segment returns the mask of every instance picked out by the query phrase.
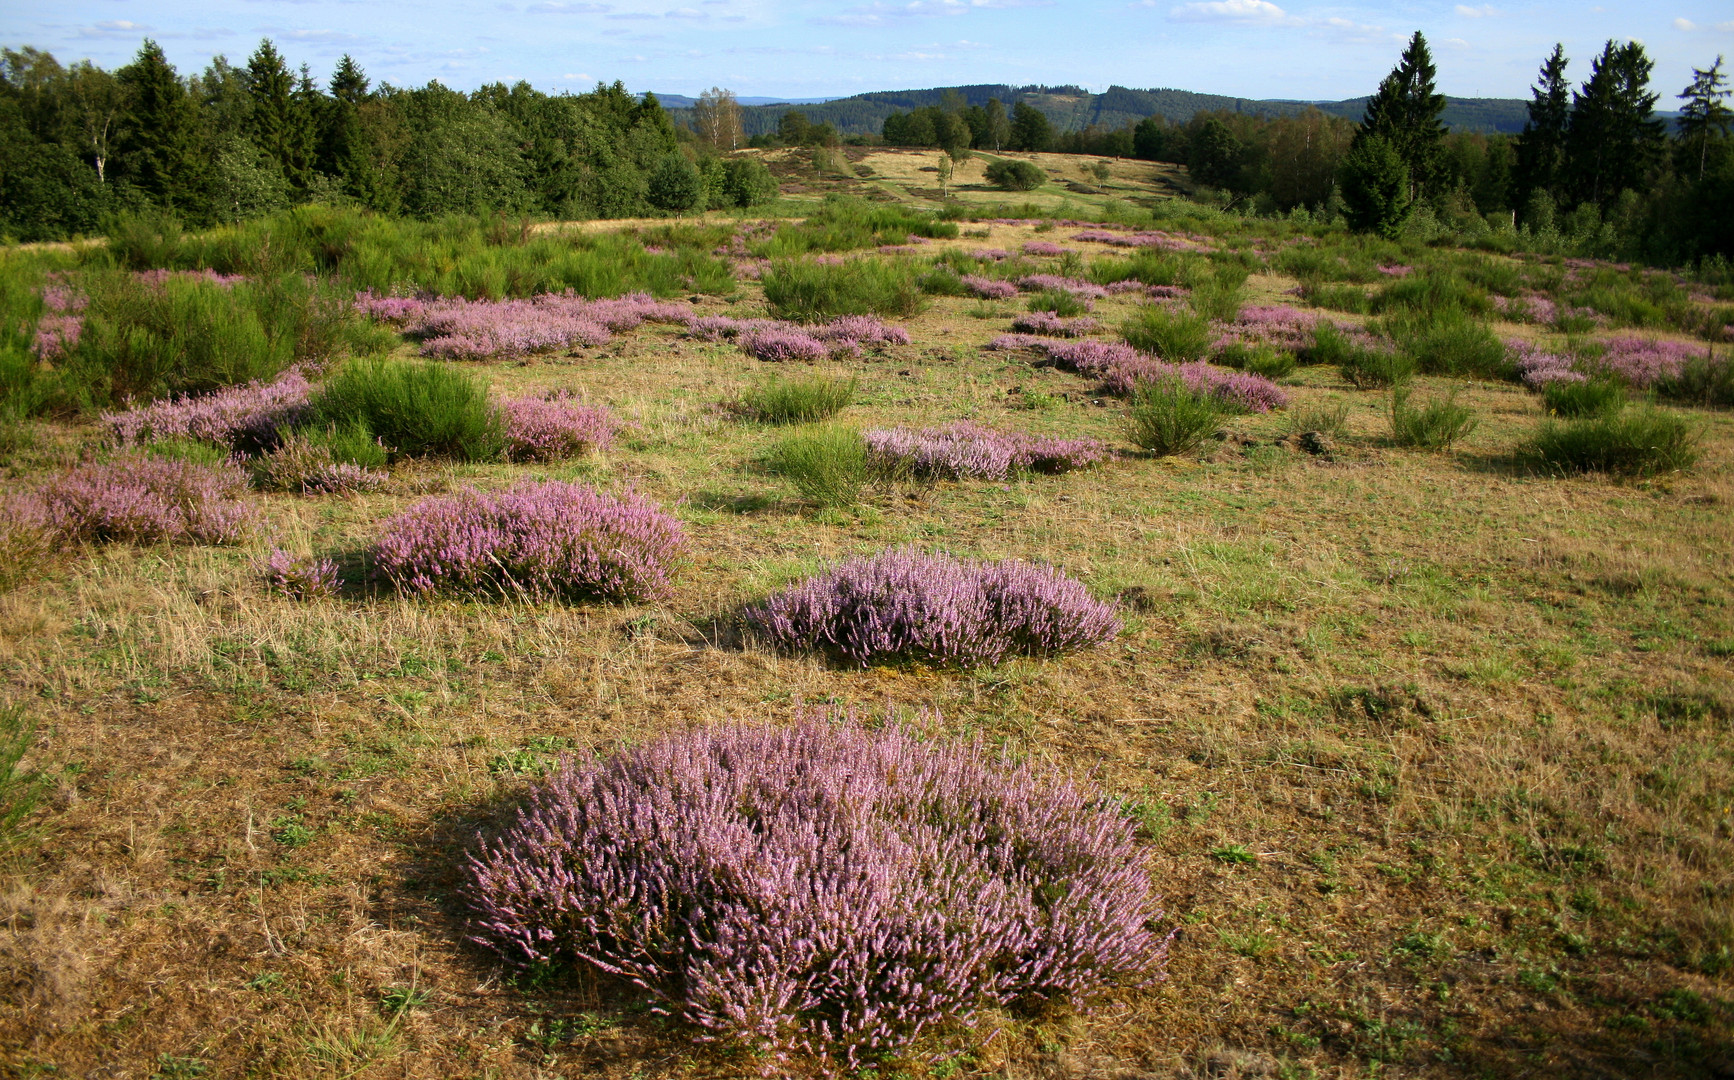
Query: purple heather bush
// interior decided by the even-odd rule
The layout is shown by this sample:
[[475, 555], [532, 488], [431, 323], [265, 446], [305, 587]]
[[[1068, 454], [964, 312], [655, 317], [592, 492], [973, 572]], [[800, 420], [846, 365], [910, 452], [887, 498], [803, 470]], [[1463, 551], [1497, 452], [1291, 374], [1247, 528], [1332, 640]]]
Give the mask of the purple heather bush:
[[167, 400], [123, 412], [102, 414], [114, 444], [125, 446], [163, 438], [188, 438], [212, 442], [234, 449], [251, 449], [275, 444], [277, 430], [296, 424], [309, 414], [312, 386], [299, 372], [291, 371], [270, 384], [252, 383], [196, 397]]
[[1025, 255], [1034, 256], [1059, 256], [1069, 253], [1074, 249], [1065, 248], [1048, 241], [1030, 241], [1022, 244], [1022, 250]]
[[246, 476], [237, 467], [202, 465], [178, 460], [127, 455], [108, 462], [81, 465], [47, 481], [37, 491], [48, 528], [66, 540], [93, 543], [116, 542], [147, 543], [168, 542], [224, 544], [241, 539], [253, 519], [251, 508], [239, 498], [247, 486]]
[[969, 251], [969, 257], [980, 260], [993, 261], [1002, 261], [1010, 258], [1010, 253], [1006, 250], [994, 248], [983, 248]]
[[772, 362], [795, 361], [817, 361], [828, 357], [832, 347], [811, 334], [800, 330], [778, 327], [742, 332], [737, 339], [740, 349], [759, 360]]
[[1614, 377], [1640, 389], [1649, 388], [1659, 380], [1678, 376], [1688, 361], [1703, 357], [1703, 347], [1682, 342], [1639, 338], [1634, 336], [1621, 336], [1605, 340], [1600, 357], [1587, 357], [1579, 361], [1579, 367], [1591, 373]]
[[608, 450], [614, 445], [621, 425], [606, 408], [583, 405], [566, 392], [539, 398], [525, 398], [508, 401], [503, 405], [505, 455], [516, 461], [552, 461]]
[[961, 275], [960, 280], [973, 295], [985, 299], [1006, 299], [1016, 296], [1018, 292], [1017, 286], [1010, 282], [976, 275]]
[[1099, 328], [1099, 323], [1092, 317], [1061, 318], [1055, 311], [1028, 312], [1017, 317], [1012, 324], [1013, 331], [1018, 333], [1062, 337], [1081, 337]]
[[1074, 234], [1071, 238], [1076, 241], [1101, 243], [1119, 247], [1134, 248], [1150, 248], [1173, 251], [1190, 252], [1209, 251], [1211, 247], [1209, 241], [1201, 237], [1182, 236], [1158, 230], [1123, 233], [1112, 231], [1107, 227], [1097, 227]]
[[519, 356], [553, 349], [606, 344], [613, 332], [628, 332], [648, 321], [688, 325], [694, 318], [685, 305], [660, 301], [641, 293], [610, 299], [589, 299], [569, 292], [522, 299], [473, 301], [458, 297], [425, 300], [377, 296], [364, 292], [355, 299], [358, 310], [401, 327], [405, 332], [422, 340], [422, 354], [463, 360]]
[[1318, 313], [1285, 305], [1244, 305], [1233, 323], [1217, 325], [1218, 335], [1212, 349], [1217, 352], [1233, 343], [1264, 344], [1290, 352], [1299, 351], [1312, 343], [1315, 327], [1320, 317]]
[[1558, 319], [1558, 308], [1556, 302], [1548, 297], [1537, 294], [1528, 294], [1518, 297], [1492, 296], [1491, 300], [1495, 311], [1512, 321], [1535, 323], [1539, 325], [1554, 325]]
[[821, 326], [808, 328], [808, 332], [824, 341], [868, 346], [907, 345], [910, 341], [907, 330], [900, 326], [889, 324], [874, 316], [868, 315], [842, 315]]
[[1103, 391], [1118, 396], [1127, 396], [1140, 383], [1176, 377], [1195, 392], [1209, 395], [1231, 410], [1262, 413], [1287, 405], [1287, 393], [1266, 377], [1228, 370], [1200, 361], [1176, 365], [1150, 357], [1122, 343], [1091, 340], [1075, 342], [1046, 341], [1037, 339], [1052, 361], [1059, 367], [1100, 378]]
[[1081, 299], [1101, 299], [1108, 295], [1107, 290], [1103, 287], [1087, 281], [1050, 274], [1023, 275], [1016, 284], [1024, 291], [1037, 292], [1055, 291], [1069, 293]]
[[83, 332], [83, 317], [81, 313], [89, 304], [88, 296], [63, 284], [56, 283], [45, 286], [41, 291], [44, 313], [38, 320], [32, 348], [39, 360], [50, 361], [59, 360], [77, 346]]
[[1130, 821], [1098, 789], [986, 753], [979, 744], [923, 742], [896, 726], [878, 730], [808, 718], [787, 729], [731, 724], [696, 728], [596, 762], [570, 763], [534, 786], [513, 820], [469, 857], [464, 887], [477, 939], [516, 964], [583, 963], [630, 981], [652, 993], [658, 1010], [695, 1026], [702, 1040], [777, 1056], [806, 1054], [827, 1070], [855, 1070], [905, 1051], [926, 1032], [971, 1022], [980, 1010], [1074, 1001], [1109, 985], [1145, 985], [1163, 975], [1168, 939], [1153, 928], [1163, 916]]
[[306, 600], [335, 596], [339, 588], [339, 576], [337, 564], [329, 559], [312, 556], [294, 556], [274, 546], [271, 553], [259, 567], [268, 588], [297, 600]]
[[1504, 344], [1521, 381], [1530, 388], [1538, 388], [1551, 382], [1583, 382], [1587, 378], [1584, 374], [1574, 369], [1574, 357], [1546, 351], [1534, 343], [1516, 339], [1507, 339]]
[[1059, 473], [1095, 464], [1114, 456], [1105, 443], [1091, 438], [1068, 439], [1003, 432], [965, 421], [934, 429], [876, 429], [863, 432], [870, 462], [877, 470], [925, 478], [980, 479], [1000, 480], [1017, 471]]
[[1099, 644], [1117, 635], [1121, 625], [1114, 605], [1095, 600], [1083, 585], [1055, 568], [1013, 560], [995, 563], [926, 554], [910, 549], [890, 549], [870, 557], [852, 560], [777, 594], [746, 611], [746, 623], [769, 643], [781, 649], [832, 651], [862, 666], [879, 659], [905, 658], [952, 664], [995, 664], [1014, 654], [1051, 655]]
[[762, 330], [782, 328], [786, 325], [776, 320], [768, 319], [738, 319], [728, 316], [707, 316], [694, 319], [688, 328], [688, 335], [698, 340], [713, 342], [736, 339], [741, 334]]
[[387, 522], [372, 552], [377, 572], [405, 591], [418, 592], [444, 588], [462, 591], [511, 591], [540, 596], [652, 599], [667, 594], [672, 566], [686, 546], [680, 524], [650, 501], [630, 492], [611, 496], [579, 483], [522, 482], [500, 492], [467, 491], [422, 500]]

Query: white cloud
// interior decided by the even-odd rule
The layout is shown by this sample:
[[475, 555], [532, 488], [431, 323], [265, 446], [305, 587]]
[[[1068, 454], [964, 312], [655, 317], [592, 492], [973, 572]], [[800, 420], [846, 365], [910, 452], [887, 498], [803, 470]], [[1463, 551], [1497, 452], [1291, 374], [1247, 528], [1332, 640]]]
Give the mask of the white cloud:
[[1452, 38], [1444, 39], [1443, 44], [1451, 48], [1463, 50], [1471, 47], [1468, 41], [1462, 38]]
[[562, 80], [587, 83], [593, 81], [593, 77], [586, 73], [566, 73], [561, 76]]
[[1673, 25], [1675, 29], [1689, 32], [1698, 29], [1698, 25], [1686, 18], [1677, 18], [1673, 20]]
[[1496, 17], [1501, 13], [1490, 4], [1484, 4], [1478, 7], [1472, 7], [1460, 4], [1455, 6], [1455, 13], [1459, 16], [1465, 18], [1473, 18]]
[[1169, 14], [1170, 20], [1178, 22], [1223, 22], [1277, 25], [1296, 22], [1283, 9], [1267, 0], [1202, 0], [1172, 8]]
[[89, 27], [79, 28], [78, 33], [81, 37], [93, 38], [129, 37], [154, 30], [152, 26], [125, 20], [102, 20]]
[[608, 5], [582, 2], [571, 2], [571, 0], [542, 0], [529, 5], [525, 10], [532, 14], [588, 14], [603, 13], [610, 10]]
[[895, 18], [961, 15], [976, 11], [1004, 10], [1053, 6], [1054, 0], [908, 0], [900, 4], [876, 2], [854, 8], [837, 15], [815, 17], [808, 21], [820, 25], [857, 26], [880, 26]]

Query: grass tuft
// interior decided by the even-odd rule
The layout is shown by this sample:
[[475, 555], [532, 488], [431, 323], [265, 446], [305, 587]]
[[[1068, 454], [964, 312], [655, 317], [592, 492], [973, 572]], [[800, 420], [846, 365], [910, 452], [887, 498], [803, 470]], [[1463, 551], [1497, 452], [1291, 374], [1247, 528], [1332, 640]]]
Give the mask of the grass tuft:
[[1459, 403], [1455, 392], [1419, 405], [1411, 403], [1411, 389], [1400, 386], [1392, 392], [1389, 413], [1394, 442], [1401, 446], [1431, 449], [1447, 449], [1455, 442], [1467, 436], [1477, 425], [1478, 421], [1469, 407]]
[[780, 440], [771, 450], [768, 465], [771, 471], [785, 478], [801, 496], [822, 507], [845, 507], [857, 504], [869, 479], [870, 468], [866, 444], [857, 428], [841, 426], [820, 426], [792, 433]]
[[812, 375], [789, 378], [773, 377], [746, 391], [742, 396], [741, 405], [753, 418], [765, 423], [776, 424], [811, 422], [829, 418], [849, 405], [858, 387], [858, 379]]
[[1567, 472], [1601, 472], [1629, 475], [1646, 475], [1687, 469], [1699, 459], [1699, 431], [1689, 420], [1654, 406], [1643, 406], [1603, 415], [1563, 421], [1547, 419], [1527, 447], [1530, 453], [1544, 465]]
[[1131, 396], [1128, 414], [1128, 437], [1139, 447], [1159, 456], [1177, 455], [1196, 451], [1216, 430], [1223, 414], [1222, 406], [1214, 397], [1196, 392], [1178, 378], [1165, 378], [1137, 384]]

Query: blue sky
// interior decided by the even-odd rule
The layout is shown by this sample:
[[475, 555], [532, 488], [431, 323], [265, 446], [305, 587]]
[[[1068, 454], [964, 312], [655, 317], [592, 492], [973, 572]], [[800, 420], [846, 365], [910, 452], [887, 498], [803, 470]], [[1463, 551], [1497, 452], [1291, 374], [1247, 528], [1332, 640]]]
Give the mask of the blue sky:
[[1444, 92], [1467, 96], [1523, 96], [1550, 45], [1563, 39], [1578, 81], [1606, 38], [1641, 39], [1656, 60], [1655, 84], [1667, 109], [1695, 66], [1707, 66], [1719, 52], [1734, 55], [1734, 7], [1725, 0], [1658, 0], [1654, 2], [1309, 4], [1300, 0], [848, 0], [831, 4], [812, 0], [327, 0], [7, 0], [0, 7], [0, 43], [44, 47], [64, 60], [88, 58], [110, 69], [127, 61], [146, 35], [158, 40], [183, 73], [199, 70], [218, 52], [239, 63], [268, 35], [295, 65], [305, 62], [322, 78], [342, 53], [352, 53], [374, 79], [415, 86], [434, 78], [460, 89], [521, 78], [544, 90], [581, 89], [618, 78], [631, 89], [694, 95], [716, 84], [746, 96], [810, 97], [970, 83], [1035, 83], [1177, 88], [1258, 98], [1337, 99], [1368, 93], [1393, 63], [1407, 34], [1421, 28], [1433, 46]]

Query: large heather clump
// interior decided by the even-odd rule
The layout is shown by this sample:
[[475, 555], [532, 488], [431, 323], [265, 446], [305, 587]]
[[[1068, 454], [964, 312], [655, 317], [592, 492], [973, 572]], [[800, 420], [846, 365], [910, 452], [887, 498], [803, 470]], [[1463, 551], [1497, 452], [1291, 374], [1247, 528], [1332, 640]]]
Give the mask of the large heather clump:
[[608, 495], [581, 484], [550, 481], [520, 483], [498, 493], [473, 490], [422, 500], [388, 521], [372, 552], [377, 571], [405, 591], [499, 591], [544, 596], [644, 599], [665, 596], [674, 561], [686, 547], [680, 523], [646, 499], [632, 493]]
[[627, 332], [648, 321], [687, 325], [694, 319], [685, 305], [658, 301], [642, 292], [613, 299], [589, 299], [569, 292], [522, 299], [473, 301], [458, 297], [424, 300], [358, 294], [356, 308], [380, 320], [396, 324], [409, 334], [422, 339], [422, 354], [457, 359], [509, 357], [574, 346], [599, 346], [609, 341], [612, 332]]
[[1066, 439], [999, 431], [966, 421], [931, 429], [876, 429], [863, 432], [871, 463], [879, 470], [925, 478], [978, 479], [1003, 479], [1015, 471], [1059, 473], [1092, 465], [1112, 457], [1112, 451], [1100, 440], [1088, 438]]
[[204, 440], [246, 452], [274, 445], [278, 430], [296, 425], [309, 414], [312, 385], [298, 372], [291, 371], [270, 384], [252, 383], [204, 395], [167, 400], [121, 412], [104, 413], [101, 418], [115, 444], [124, 446], [155, 439], [184, 438]]
[[127, 455], [109, 462], [81, 465], [47, 481], [37, 492], [46, 522], [53, 532], [70, 541], [147, 543], [164, 542], [224, 544], [241, 539], [252, 520], [251, 508], [239, 498], [248, 486], [245, 474], [235, 467], [202, 465], [184, 461]]
[[660, 1010], [698, 1027], [701, 1039], [763, 1053], [812, 1055], [823, 1067], [855, 1070], [906, 1048], [928, 1030], [969, 1020], [984, 1007], [1033, 1008], [1077, 999], [1106, 986], [1147, 983], [1162, 976], [1168, 941], [1152, 927], [1163, 916], [1128, 820], [1098, 790], [985, 754], [979, 745], [921, 742], [898, 728], [876, 731], [809, 720], [787, 730], [734, 724], [699, 728], [593, 763], [571, 764], [535, 786], [514, 820], [470, 857], [464, 887], [478, 939], [517, 964], [581, 962], [632, 981], [656, 995]]
[[1621, 336], [1605, 340], [1601, 356], [1581, 360], [1578, 366], [1592, 373], [1614, 377], [1640, 389], [1648, 388], [1659, 381], [1678, 376], [1689, 361], [1703, 357], [1706, 351], [1703, 346], [1678, 341], [1647, 339], [1634, 336]]
[[1061, 292], [1070, 294], [1080, 299], [1102, 299], [1108, 295], [1107, 290], [1103, 287], [1087, 281], [1050, 274], [1037, 274], [1021, 277], [1017, 283], [1022, 290], [1033, 292]]
[[1097, 341], [1052, 342], [1041, 345], [1055, 365], [1099, 378], [1103, 391], [1118, 396], [1129, 396], [1139, 385], [1177, 377], [1194, 391], [1210, 396], [1232, 411], [1263, 413], [1286, 406], [1289, 395], [1265, 376], [1233, 371], [1202, 362], [1172, 364], [1155, 359], [1121, 343]]
[[740, 333], [737, 340], [742, 351], [759, 360], [770, 362], [801, 361], [811, 362], [824, 359], [830, 355], [831, 349], [827, 343], [804, 331], [779, 325], [772, 328], [749, 330]]
[[541, 398], [526, 398], [507, 401], [502, 406], [504, 447], [508, 458], [519, 461], [553, 461], [607, 450], [614, 446], [621, 424], [607, 409], [583, 404], [567, 394], [556, 394]]
[[1019, 290], [1012, 282], [976, 275], [966, 274], [959, 278], [967, 290], [975, 296], [985, 299], [1008, 299], [1017, 295]]
[[1052, 655], [1096, 645], [1117, 635], [1121, 625], [1114, 606], [1094, 599], [1084, 585], [1055, 568], [1020, 561], [984, 562], [893, 548], [870, 557], [849, 561], [773, 596], [745, 612], [749, 627], [781, 649], [833, 651], [862, 666], [879, 659], [906, 658], [953, 664], [993, 664], [1015, 654]]

